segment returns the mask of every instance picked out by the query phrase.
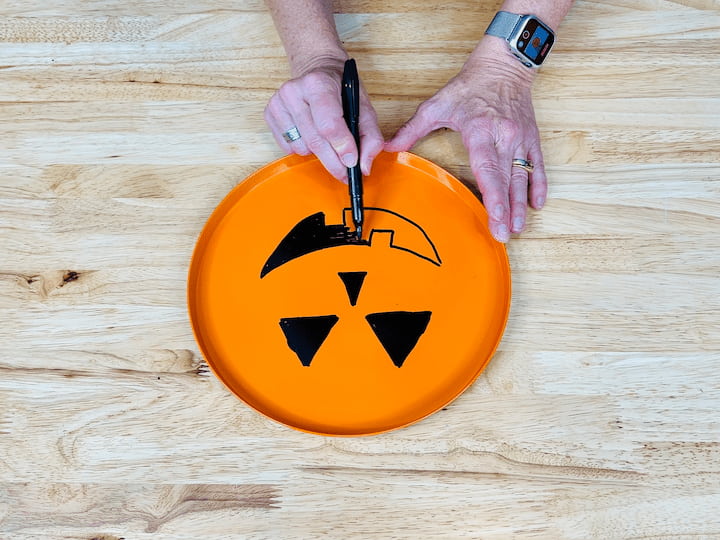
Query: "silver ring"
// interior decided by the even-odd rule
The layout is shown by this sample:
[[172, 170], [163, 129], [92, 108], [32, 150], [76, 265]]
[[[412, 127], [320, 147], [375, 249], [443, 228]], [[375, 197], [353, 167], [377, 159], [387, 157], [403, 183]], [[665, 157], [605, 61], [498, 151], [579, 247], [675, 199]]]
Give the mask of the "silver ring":
[[286, 142], [291, 143], [301, 138], [301, 136], [296, 126], [294, 126], [282, 134], [283, 137]]
[[517, 158], [512, 160], [512, 165], [523, 169], [529, 173], [532, 173], [534, 170], [534, 166], [532, 162], [524, 159]]

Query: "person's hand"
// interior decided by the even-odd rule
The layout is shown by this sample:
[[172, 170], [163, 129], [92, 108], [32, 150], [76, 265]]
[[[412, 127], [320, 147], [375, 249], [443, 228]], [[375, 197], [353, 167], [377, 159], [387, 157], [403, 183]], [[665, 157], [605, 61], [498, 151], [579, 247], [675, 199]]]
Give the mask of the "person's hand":
[[[347, 168], [356, 165], [358, 158], [357, 147], [343, 117], [341, 83], [344, 62], [340, 61], [326, 61], [322, 65], [313, 67], [298, 77], [285, 82], [272, 97], [265, 110], [265, 118], [278, 144], [285, 152], [303, 155], [314, 153], [335, 178], [347, 182]], [[377, 116], [361, 83], [359, 125], [361, 154], [360, 163], [363, 174], [369, 176], [373, 160], [382, 149], [384, 141], [377, 122]], [[290, 143], [282, 135], [295, 126], [301, 137]]]
[[[542, 208], [546, 198], [547, 184], [539, 138], [531, 97], [532, 73], [513, 58], [517, 66], [503, 61], [468, 62], [458, 75], [432, 97], [420, 105], [415, 114], [384, 147], [390, 152], [409, 150], [418, 140], [433, 130], [444, 127], [460, 132], [469, 154], [471, 169], [477, 181], [489, 218], [490, 229], [494, 237], [501, 242], [509, 241], [510, 233], [520, 233], [525, 226], [528, 202], [536, 209]], [[517, 158], [533, 162], [534, 170], [531, 174], [511, 163]]]

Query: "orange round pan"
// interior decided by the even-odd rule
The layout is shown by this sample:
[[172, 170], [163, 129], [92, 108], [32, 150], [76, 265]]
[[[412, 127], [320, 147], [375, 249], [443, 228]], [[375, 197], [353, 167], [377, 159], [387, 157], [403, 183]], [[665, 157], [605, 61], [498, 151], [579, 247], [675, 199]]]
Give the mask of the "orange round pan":
[[197, 342], [211, 369], [236, 396], [266, 416], [299, 430], [326, 435], [351, 436], [373, 434], [408, 425], [442, 408], [466, 389], [485, 368], [500, 341], [508, 317], [511, 294], [510, 271], [505, 248], [489, 235], [486, 211], [474, 195], [456, 179], [433, 163], [410, 153], [382, 154], [374, 162], [372, 173], [364, 179], [364, 221], [362, 238], [358, 240], [352, 223], [347, 186], [332, 178], [315, 157], [289, 156], [263, 167], [234, 188], [211, 215], [197, 242], [189, 271], [188, 294], [190, 319]]

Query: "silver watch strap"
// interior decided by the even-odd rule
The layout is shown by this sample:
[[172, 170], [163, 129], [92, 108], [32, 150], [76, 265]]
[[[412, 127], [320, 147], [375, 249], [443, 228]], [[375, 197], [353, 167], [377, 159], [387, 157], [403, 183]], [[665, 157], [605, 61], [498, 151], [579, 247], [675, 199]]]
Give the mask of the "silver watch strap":
[[485, 32], [486, 34], [503, 38], [509, 40], [520, 19], [524, 16], [504, 11], [498, 11]]

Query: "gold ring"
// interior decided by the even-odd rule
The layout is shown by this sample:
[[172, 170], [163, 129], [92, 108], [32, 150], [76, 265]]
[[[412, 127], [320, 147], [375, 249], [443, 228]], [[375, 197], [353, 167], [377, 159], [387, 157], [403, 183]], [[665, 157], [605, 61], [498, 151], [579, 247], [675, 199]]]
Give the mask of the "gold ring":
[[523, 169], [529, 173], [532, 173], [534, 170], [534, 166], [532, 162], [528, 160], [516, 158], [512, 160], [512, 165]]

